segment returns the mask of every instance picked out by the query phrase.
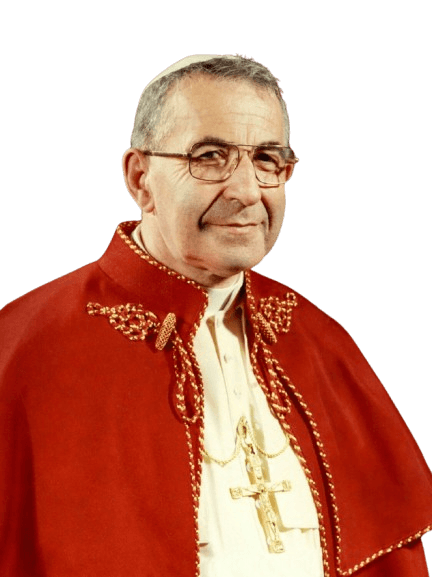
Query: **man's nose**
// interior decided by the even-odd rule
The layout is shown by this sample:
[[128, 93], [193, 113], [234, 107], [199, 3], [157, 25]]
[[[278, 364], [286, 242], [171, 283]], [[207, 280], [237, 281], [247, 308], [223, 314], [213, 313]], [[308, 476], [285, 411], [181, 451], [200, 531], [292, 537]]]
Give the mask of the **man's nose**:
[[254, 165], [250, 157], [249, 151], [241, 149], [239, 163], [233, 173], [226, 182], [226, 187], [224, 193], [225, 198], [239, 200], [242, 204], [246, 206], [254, 204], [260, 200], [262, 192], [256, 177]]

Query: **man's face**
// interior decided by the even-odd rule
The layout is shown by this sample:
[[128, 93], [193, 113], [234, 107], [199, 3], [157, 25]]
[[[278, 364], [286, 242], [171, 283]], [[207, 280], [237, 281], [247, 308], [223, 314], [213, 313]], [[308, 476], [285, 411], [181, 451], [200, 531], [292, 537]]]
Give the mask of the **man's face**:
[[[271, 249], [281, 228], [285, 204], [284, 185], [268, 188], [262, 187], [256, 178], [252, 162], [247, 153], [242, 153], [241, 161], [232, 176], [226, 181], [219, 183], [200, 181], [191, 176], [187, 159], [151, 157], [143, 182], [152, 201], [143, 207], [142, 235], [147, 249], [160, 262], [206, 286], [230, 284], [230, 277], [257, 264]], [[203, 76], [184, 80], [179, 88], [170, 96], [163, 115], [172, 128], [163, 143], [162, 151], [185, 154], [197, 141], [213, 139], [239, 144], [257, 145], [269, 143], [284, 145], [284, 121], [280, 104], [273, 94], [257, 89], [247, 82], [220, 81]]]

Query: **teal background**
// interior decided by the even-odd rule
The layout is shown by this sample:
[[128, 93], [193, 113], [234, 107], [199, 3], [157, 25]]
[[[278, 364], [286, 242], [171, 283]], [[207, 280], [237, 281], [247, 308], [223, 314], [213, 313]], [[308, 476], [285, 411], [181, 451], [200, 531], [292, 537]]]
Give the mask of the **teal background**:
[[[139, 219], [139, 211], [126, 191], [121, 174], [121, 155], [128, 146], [136, 105], [146, 83], [174, 61], [193, 53], [240, 53], [265, 63], [280, 80], [291, 118], [291, 144], [300, 160], [287, 189], [287, 217], [277, 245], [256, 270], [290, 285], [335, 318], [350, 332], [393, 398], [432, 466], [430, 422], [432, 293], [431, 256], [431, 175], [432, 91], [430, 79], [431, 34], [430, 3], [422, 0], [345, 2], [341, 0], [253, 3], [179, 1], [173, 8], [163, 2], [78, 0], [69, 4], [45, 0], [35, 3], [28, 0], [4, 3], [0, 11], [0, 44], [2, 89], [0, 93], [0, 255], [1, 261], [0, 306], [37, 286], [100, 257], [120, 220]], [[432, 566], [432, 538], [428, 535], [423, 539]]]

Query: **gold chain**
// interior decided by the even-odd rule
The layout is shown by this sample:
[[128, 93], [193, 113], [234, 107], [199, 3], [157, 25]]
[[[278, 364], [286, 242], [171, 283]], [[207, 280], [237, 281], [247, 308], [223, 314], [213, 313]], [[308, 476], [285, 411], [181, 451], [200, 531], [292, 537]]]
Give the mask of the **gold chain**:
[[[265, 451], [257, 442], [252, 430], [247, 421], [243, 416], [240, 420], [243, 420], [244, 426], [251, 439], [253, 444], [261, 454], [270, 459], [275, 458], [282, 454], [286, 450], [289, 445], [289, 438], [285, 433], [285, 443], [283, 447], [278, 451], [274, 453], [270, 453]], [[241, 437], [237, 431], [236, 435], [236, 439], [235, 448], [231, 456], [225, 460], [219, 459], [213, 456], [204, 448], [203, 453], [212, 461], [218, 464], [223, 467], [231, 462], [236, 459], [240, 452], [241, 446]]]

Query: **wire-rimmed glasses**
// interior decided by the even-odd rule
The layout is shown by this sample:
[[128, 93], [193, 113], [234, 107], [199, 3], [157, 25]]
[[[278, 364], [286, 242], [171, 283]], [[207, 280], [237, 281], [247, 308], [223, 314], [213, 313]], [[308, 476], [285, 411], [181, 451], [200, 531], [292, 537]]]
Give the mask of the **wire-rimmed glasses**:
[[240, 162], [241, 149], [245, 148], [252, 160], [257, 180], [262, 184], [268, 186], [277, 186], [288, 181], [292, 175], [295, 165], [298, 161], [290, 147], [270, 144], [256, 146], [212, 141], [203, 141], [193, 145], [188, 153], [178, 153], [158, 152], [147, 150], [141, 150], [144, 155], [189, 159], [189, 169], [191, 176], [199, 180], [210, 182], [222, 182], [226, 180], [233, 174]]

